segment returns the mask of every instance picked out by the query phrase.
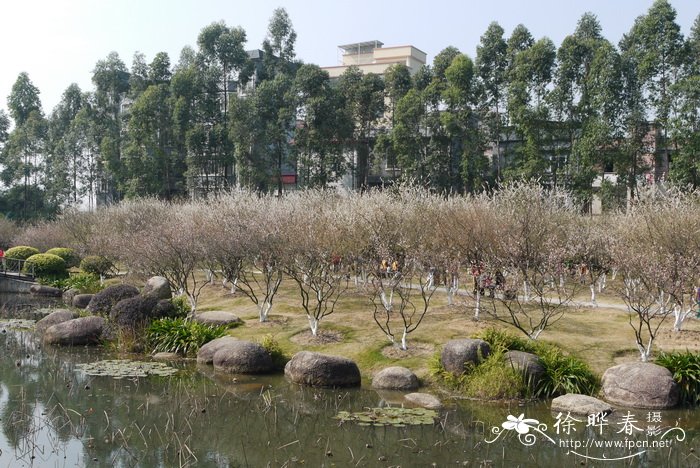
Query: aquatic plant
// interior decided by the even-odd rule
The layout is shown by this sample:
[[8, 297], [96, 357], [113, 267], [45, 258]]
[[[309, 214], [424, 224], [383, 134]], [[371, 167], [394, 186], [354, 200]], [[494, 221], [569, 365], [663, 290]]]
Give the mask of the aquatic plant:
[[423, 408], [385, 407], [379, 408], [371, 408], [366, 411], [354, 412], [341, 411], [334, 417], [342, 422], [355, 422], [361, 426], [382, 426], [403, 427], [411, 425], [433, 425], [438, 415], [435, 410]]
[[179, 370], [161, 362], [136, 361], [126, 360], [103, 360], [90, 363], [77, 364], [76, 368], [91, 376], [108, 376], [117, 379], [140, 377], [146, 377], [150, 375], [165, 376], [175, 375]]

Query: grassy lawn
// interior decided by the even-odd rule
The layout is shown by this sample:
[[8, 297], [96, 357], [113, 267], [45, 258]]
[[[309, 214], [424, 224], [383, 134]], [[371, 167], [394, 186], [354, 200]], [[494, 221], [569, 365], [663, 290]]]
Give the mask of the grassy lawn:
[[[482, 319], [476, 323], [473, 319], [473, 302], [465, 297], [458, 297], [454, 306], [448, 306], [445, 291], [436, 291], [428, 313], [418, 329], [408, 336], [409, 350], [403, 351], [392, 346], [373, 319], [373, 308], [369, 301], [352, 286], [338, 303], [334, 313], [322, 319], [319, 328], [319, 338], [314, 339], [310, 336], [307, 319], [301, 306], [296, 284], [285, 278], [275, 300], [267, 323], [259, 323], [256, 307], [241, 293], [233, 295], [219, 283], [205, 287], [199, 300], [198, 311], [223, 310], [235, 312], [246, 324], [230, 331], [230, 335], [249, 340], [258, 340], [267, 335], [274, 337], [286, 353], [293, 354], [303, 349], [344, 356], [356, 361], [365, 376], [370, 376], [379, 369], [391, 365], [400, 365], [410, 368], [421, 378], [428, 376], [428, 362], [437, 349], [450, 339], [469, 337], [488, 327], [498, 327], [522, 334], [511, 326], [495, 321], [482, 311]], [[599, 374], [609, 367], [622, 362], [639, 360], [638, 353], [626, 311], [620, 308], [622, 301], [609, 290], [597, 296], [598, 308], [568, 308], [564, 317], [541, 334], [539, 339], [560, 345], [563, 349], [583, 359]], [[693, 317], [687, 320], [681, 333], [672, 332], [672, 316], [662, 324], [655, 346], [655, 351], [685, 350], [700, 351], [700, 321]], [[582, 293], [576, 300], [587, 301], [591, 298]], [[394, 332], [400, 341], [401, 329]]]

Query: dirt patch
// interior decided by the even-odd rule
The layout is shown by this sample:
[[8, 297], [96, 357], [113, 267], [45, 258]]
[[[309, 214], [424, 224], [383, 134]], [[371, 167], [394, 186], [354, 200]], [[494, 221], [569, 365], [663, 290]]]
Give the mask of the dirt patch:
[[287, 325], [290, 321], [288, 317], [268, 317], [268, 320], [264, 322], [260, 322], [258, 318], [246, 320], [246, 326], [251, 327], [266, 328], [278, 326], [282, 326]]
[[312, 335], [310, 330], [307, 330], [293, 335], [289, 340], [297, 344], [322, 345], [342, 342], [344, 339], [342, 332], [331, 330], [318, 330], [316, 336]]
[[408, 350], [402, 350], [399, 346], [390, 345], [382, 349], [382, 355], [388, 358], [397, 359], [421, 356], [431, 356], [436, 348], [432, 345], [423, 343], [408, 343]]
[[696, 350], [700, 349], [700, 330], [693, 330], [689, 329], [678, 332], [671, 330], [664, 330], [659, 332], [658, 337], [658, 343], [662, 348], [669, 347], [676, 349], [683, 349]]

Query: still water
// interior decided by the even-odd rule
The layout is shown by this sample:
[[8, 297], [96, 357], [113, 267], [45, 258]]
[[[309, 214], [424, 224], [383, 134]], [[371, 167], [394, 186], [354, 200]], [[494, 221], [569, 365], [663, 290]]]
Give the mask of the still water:
[[[193, 466], [204, 467], [327, 466], [414, 467], [445, 466], [523, 467], [586, 466], [700, 467], [700, 418], [697, 411], [679, 410], [658, 413], [639, 410], [624, 411], [600, 425], [588, 425], [585, 417], [575, 421], [555, 417], [545, 404], [490, 404], [448, 400], [434, 425], [395, 427], [360, 426], [354, 423], [341, 423], [333, 417], [340, 411], [355, 412], [400, 401], [401, 394], [375, 392], [366, 382], [361, 390], [328, 390], [304, 388], [287, 382], [283, 376], [259, 377], [232, 376], [214, 372], [210, 366], [199, 366], [192, 362], [173, 364], [180, 370], [175, 376], [120, 379], [87, 376], [75, 365], [113, 357], [95, 348], [43, 348], [31, 331], [14, 329], [0, 323], [0, 467], [68, 467], [81, 466], [154, 467]], [[520, 426], [529, 425], [527, 435], [501, 427], [509, 415], [538, 420], [521, 422]], [[607, 441], [641, 443], [634, 447], [592, 447], [591, 443]], [[649, 427], [658, 427], [657, 434], [647, 434]]]

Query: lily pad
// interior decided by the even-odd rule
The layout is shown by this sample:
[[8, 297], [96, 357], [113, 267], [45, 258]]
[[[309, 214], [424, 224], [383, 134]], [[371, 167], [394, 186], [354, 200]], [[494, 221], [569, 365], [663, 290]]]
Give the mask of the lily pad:
[[34, 328], [35, 324], [35, 320], [21, 319], [2, 319], [0, 322], [0, 328], [5, 329], [25, 330]]
[[371, 408], [366, 411], [352, 413], [345, 411], [340, 412], [334, 417], [342, 422], [354, 422], [361, 426], [383, 426], [404, 427], [410, 425], [430, 425], [434, 423], [438, 415], [436, 411], [424, 408], [382, 407], [384, 408]]
[[178, 372], [178, 370], [161, 362], [154, 362], [123, 360], [104, 360], [90, 363], [78, 364], [76, 368], [92, 376], [110, 376], [117, 379], [140, 377], [146, 377], [150, 375], [165, 376], [169, 376]]

